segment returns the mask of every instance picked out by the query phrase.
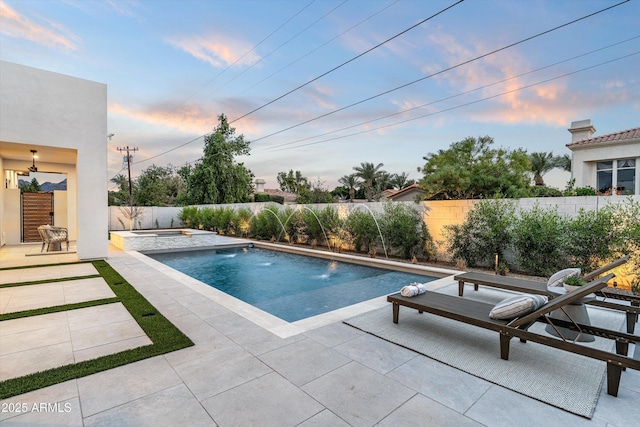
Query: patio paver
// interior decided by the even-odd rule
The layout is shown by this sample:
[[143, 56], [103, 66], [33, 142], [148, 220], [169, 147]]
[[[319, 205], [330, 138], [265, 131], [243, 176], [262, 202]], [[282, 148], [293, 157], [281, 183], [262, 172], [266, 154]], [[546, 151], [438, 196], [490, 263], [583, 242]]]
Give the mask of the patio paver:
[[[387, 343], [338, 322], [283, 339], [275, 335], [172, 278], [168, 278], [125, 252], [111, 249], [108, 262], [144, 296], [157, 302], [156, 308], [195, 342], [195, 346], [10, 398], [0, 403], [70, 403], [70, 412], [52, 413], [2, 413], [0, 419], [7, 425], [22, 423], [32, 425], [197, 425], [319, 426], [428, 425], [533, 425], [612, 426], [633, 425], [639, 418], [640, 372], [628, 371], [623, 374], [618, 398], [611, 397], [603, 390], [593, 419], [589, 420], [518, 394], [411, 352], [409, 357], [402, 351], [377, 351], [376, 343], [387, 350]], [[22, 319], [29, 322], [9, 329], [0, 321], [0, 336], [39, 325], [32, 319]], [[52, 318], [42, 318], [42, 328], [54, 325]], [[366, 356], [367, 349], [375, 354]]]

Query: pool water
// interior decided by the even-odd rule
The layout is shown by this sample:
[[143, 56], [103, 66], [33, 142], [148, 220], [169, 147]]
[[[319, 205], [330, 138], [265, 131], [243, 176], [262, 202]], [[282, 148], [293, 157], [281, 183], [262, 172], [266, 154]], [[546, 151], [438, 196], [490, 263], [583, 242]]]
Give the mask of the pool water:
[[412, 282], [425, 283], [436, 279], [435, 277], [401, 272], [257, 248], [233, 248], [227, 249], [148, 254], [152, 258], [190, 276], [286, 321], [293, 322], [395, 292]]

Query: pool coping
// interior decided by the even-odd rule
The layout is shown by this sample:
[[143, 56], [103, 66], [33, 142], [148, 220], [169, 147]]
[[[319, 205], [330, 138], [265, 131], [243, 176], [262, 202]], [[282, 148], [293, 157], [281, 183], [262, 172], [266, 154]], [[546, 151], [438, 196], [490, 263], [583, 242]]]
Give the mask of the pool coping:
[[[294, 322], [288, 322], [221, 291], [149, 257], [144, 253], [136, 251], [125, 251], [131, 256], [152, 268], [182, 283], [189, 288], [241, 316], [281, 338], [287, 338], [293, 336], [376, 309], [389, 306], [385, 295], [345, 307]], [[359, 257], [354, 255], [321, 251], [293, 246], [288, 246], [256, 241], [246, 241], [245, 245], [224, 245], [228, 247], [254, 245], [255, 247], [272, 249], [284, 252], [302, 254], [327, 259], [337, 260], [380, 268], [392, 269], [398, 271], [428, 275], [439, 278], [426, 283], [428, 290], [435, 290], [454, 283], [453, 276], [460, 273], [459, 271], [406, 263], [384, 259]], [[220, 246], [205, 248], [195, 248], [191, 250], [224, 249]]]

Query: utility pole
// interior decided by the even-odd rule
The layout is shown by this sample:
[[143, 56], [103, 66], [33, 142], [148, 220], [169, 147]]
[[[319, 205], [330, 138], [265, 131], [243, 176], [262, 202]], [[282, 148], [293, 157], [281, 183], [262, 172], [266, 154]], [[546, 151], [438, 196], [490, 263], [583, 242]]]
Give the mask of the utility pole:
[[131, 173], [131, 168], [130, 168], [133, 156], [134, 155], [129, 155], [130, 151], [134, 152], [138, 150], [138, 148], [131, 148], [128, 146], [124, 148], [117, 147], [119, 148], [116, 149], [120, 152], [126, 151], [126, 156], [122, 160], [127, 162], [128, 174], [129, 196], [129, 201], [131, 204], [132, 200], [132, 196]]

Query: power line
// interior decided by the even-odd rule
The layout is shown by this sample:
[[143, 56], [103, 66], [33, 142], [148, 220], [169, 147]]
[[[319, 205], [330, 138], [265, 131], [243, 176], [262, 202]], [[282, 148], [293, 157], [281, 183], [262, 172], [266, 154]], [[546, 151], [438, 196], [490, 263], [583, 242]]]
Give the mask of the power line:
[[218, 90], [222, 88], [247, 72], [255, 66], [263, 61], [276, 52], [291, 41], [293, 40], [330, 14], [346, 3], [349, 0], [344, 0], [344, 1], [320, 17], [290, 38], [289, 39], [261, 58], [253, 64], [238, 74], [218, 88]]
[[618, 42], [578, 55], [541, 67], [507, 78], [485, 85], [478, 87], [427, 103], [410, 108], [404, 109], [400, 111], [363, 122], [321, 134], [300, 139], [264, 148], [269, 150], [298, 143], [317, 138], [329, 135], [371, 123], [419, 109], [445, 101], [453, 99], [464, 95], [509, 81], [518, 78], [553, 67], [560, 64], [564, 63], [599, 52], [624, 43], [640, 38], [640, 36], [637, 36]]
[[386, 128], [395, 126], [423, 118], [432, 116], [485, 101], [526, 89], [555, 80], [579, 73], [588, 70], [639, 54], [640, 54], [640, 51], [629, 54], [588, 67], [547, 79], [531, 84], [490, 96], [479, 99], [438, 111], [386, 125], [332, 138], [305, 144], [303, 144], [293, 147], [282, 148], [274, 151], [283, 151], [332, 141], [366, 133]]
[[393, 2], [365, 18], [350, 27], [346, 30], [335, 36], [319, 46], [313, 49], [302, 56], [291, 62], [278, 70], [267, 76], [249, 87], [238, 93], [235, 95], [240, 95], [251, 89], [286, 69], [303, 59], [337, 39], [341, 37], [345, 34], [356, 28], [365, 22], [374, 17], [399, 2], [401, 0], [396, 0]]
[[457, 2], [426, 18], [410, 27], [356, 56], [333, 68], [327, 71], [299, 86], [268, 102], [229, 122], [230, 124], [250, 115], [300, 89], [350, 63], [394, 39], [419, 26], [459, 4], [465, 0], [458, 0]]
[[[534, 35], [474, 58], [405, 84], [333, 111], [284, 129], [254, 140], [252, 142], [256, 142], [319, 119], [360, 104], [427, 79], [478, 60], [504, 50], [554, 31], [591, 17], [621, 5], [631, 0], [625, 0], [618, 3], [589, 14]], [[271, 101], [228, 123], [232, 123], [253, 113], [324, 76], [333, 71], [362, 56], [374, 49], [423, 23], [428, 20], [461, 3], [464, 0], [460, 0], [430, 17], [407, 29], [397, 35], [366, 51], [344, 63]], [[174, 151], [207, 135], [207, 133], [192, 140], [154, 156], [135, 163], [141, 163]]]
[[458, 64], [396, 87], [351, 104], [294, 125], [251, 141], [256, 142], [287, 131], [311, 122], [328, 116], [374, 99], [425, 80], [468, 64], [518, 45], [554, 31], [598, 14], [627, 2], [631, 0], [625, 0], [613, 6], [608, 7], [561, 25], [555, 27], [532, 36], [531, 36], [484, 54]]
[[[265, 104], [233, 120], [228, 122], [230, 124], [243, 118], [277, 101], [317, 80], [351, 62], [390, 41], [431, 19], [441, 14], [464, 1], [465, 0], [460, 0], [455, 3], [406, 29], [392, 37], [360, 54], [341, 64], [292, 90]], [[163, 155], [176, 150], [201, 138], [205, 137], [208, 134], [204, 134], [192, 140], [154, 156], [135, 163], [141, 163]]]

